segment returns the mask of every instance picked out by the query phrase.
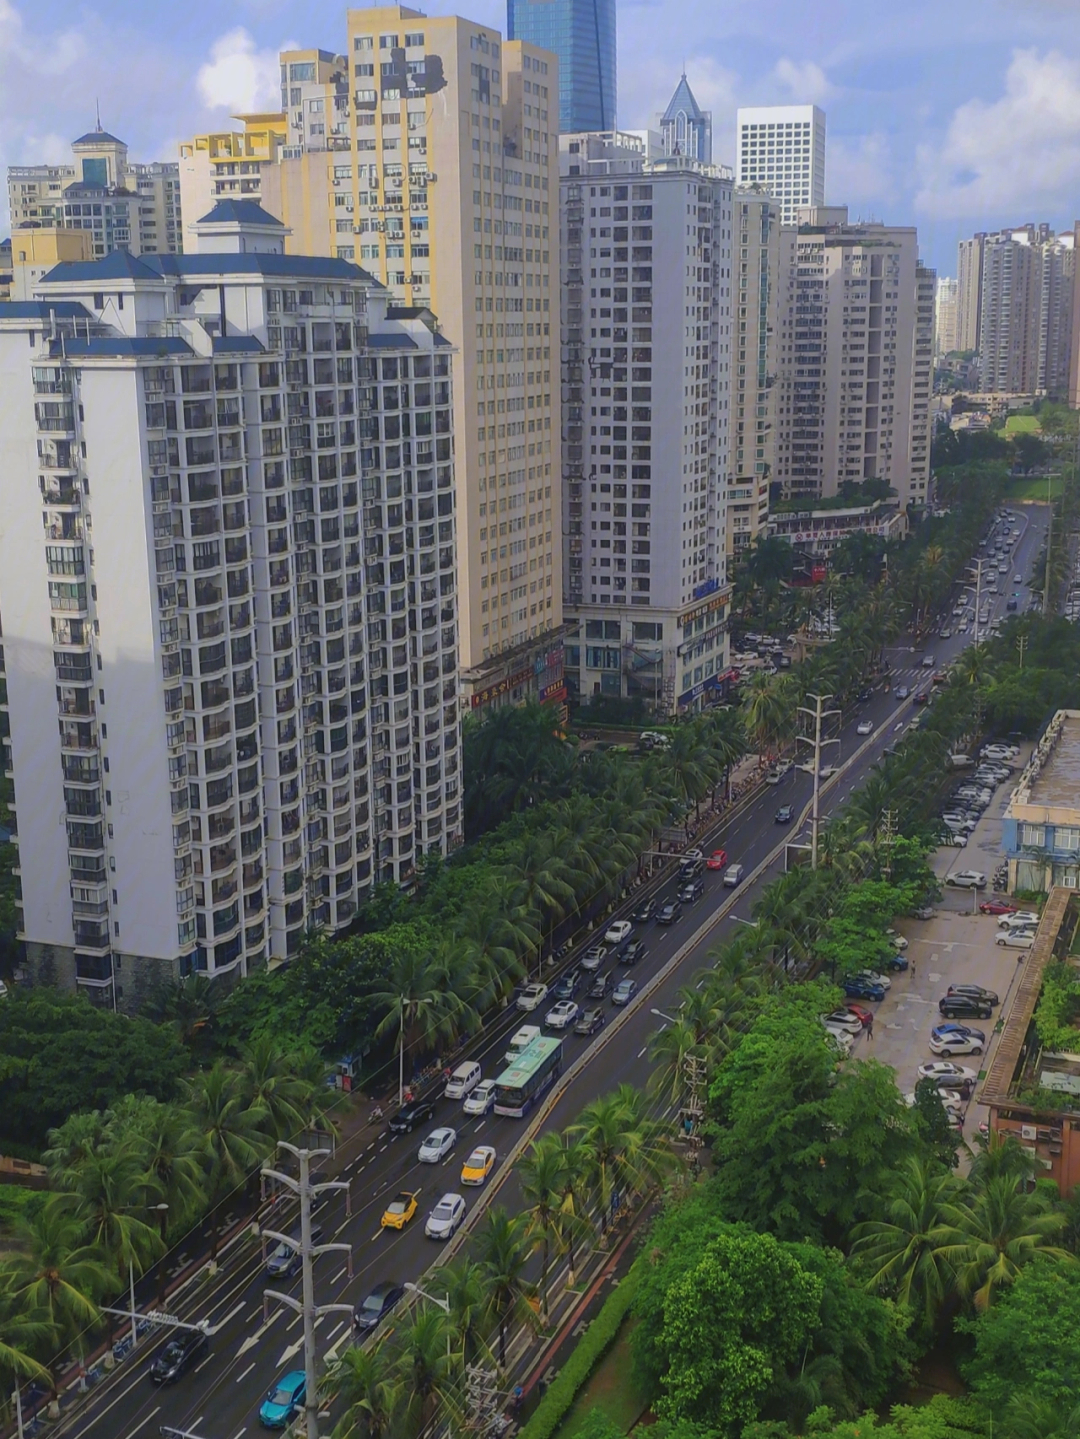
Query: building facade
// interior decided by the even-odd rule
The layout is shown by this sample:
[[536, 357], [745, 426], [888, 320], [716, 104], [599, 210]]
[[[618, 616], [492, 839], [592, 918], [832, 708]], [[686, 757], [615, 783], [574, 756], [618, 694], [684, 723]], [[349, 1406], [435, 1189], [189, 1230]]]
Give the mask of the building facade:
[[73, 163], [65, 165], [14, 166], [8, 168], [8, 194], [12, 229], [56, 226], [90, 231], [95, 259], [120, 249], [132, 254], [177, 253], [182, 249], [182, 217], [178, 167], [175, 162], [129, 163], [127, 144], [98, 127], [72, 142]]
[[616, 0], [507, 0], [507, 33], [510, 40], [524, 42], [555, 55], [558, 62], [558, 130], [568, 133], [614, 130], [616, 123], [617, 69]]
[[942, 357], [959, 350], [958, 301], [959, 282], [955, 279], [941, 276], [937, 281], [935, 296], [934, 335], [934, 345], [935, 355]]
[[660, 117], [658, 122], [665, 154], [672, 156], [684, 156], [706, 165], [712, 164], [712, 115], [698, 105], [684, 73], [666, 109]]
[[785, 292], [781, 294], [776, 473], [786, 498], [832, 496], [846, 482], [878, 481], [894, 488], [902, 506], [925, 504], [929, 481], [930, 400], [933, 326], [932, 271], [920, 271], [915, 228], [887, 226], [874, 222], [849, 223], [845, 206], [802, 211], [798, 228], [783, 230], [781, 268]]
[[571, 694], [641, 697], [667, 715], [698, 706], [722, 693], [727, 680], [727, 604], [724, 476], [729, 440], [732, 186], [730, 175], [682, 157], [647, 163], [640, 140], [616, 133], [562, 136], [563, 376], [565, 407], [562, 466], [566, 523], [564, 608], [577, 633], [568, 646], [567, 673]]
[[726, 547], [729, 558], [735, 558], [764, 532], [769, 510], [770, 484], [775, 472], [777, 372], [778, 365], [781, 234], [779, 202], [761, 187], [735, 189], [732, 211], [732, 301], [733, 307], [728, 458], [725, 471], [726, 497]]
[[1080, 888], [1080, 711], [1063, 710], [1056, 712], [1017, 783], [1004, 814], [1002, 844], [1009, 863], [1009, 890], [1046, 890], [1055, 885], [1074, 890]]
[[36, 300], [0, 306], [0, 462], [11, 483], [0, 547], [0, 600], [21, 877], [21, 929], [31, 973], [115, 1006], [135, 1007], [155, 984], [192, 971], [237, 976], [294, 954], [307, 930], [344, 928], [377, 880], [408, 881], [421, 852], [450, 850], [461, 841], [451, 351], [428, 313], [396, 308], [390, 295], [347, 261], [284, 256], [281, 225], [250, 201], [221, 201], [197, 229], [199, 253], [61, 264], [39, 284]]
[[983, 231], [970, 238], [960, 242], [958, 248], [957, 311], [957, 349], [962, 353], [977, 353], [980, 341], [979, 331], [982, 283], [983, 250], [986, 236]]
[[785, 541], [801, 552], [814, 556], [827, 556], [844, 540], [855, 534], [864, 534], [884, 542], [902, 540], [908, 532], [907, 514], [894, 502], [878, 501], [868, 505], [795, 508], [787, 505], [770, 513], [768, 520], [768, 535]]
[[826, 116], [819, 107], [812, 105], [739, 108], [737, 113], [736, 182], [739, 186], [764, 186], [780, 203], [782, 224], [794, 225], [799, 208], [825, 205], [826, 143]]

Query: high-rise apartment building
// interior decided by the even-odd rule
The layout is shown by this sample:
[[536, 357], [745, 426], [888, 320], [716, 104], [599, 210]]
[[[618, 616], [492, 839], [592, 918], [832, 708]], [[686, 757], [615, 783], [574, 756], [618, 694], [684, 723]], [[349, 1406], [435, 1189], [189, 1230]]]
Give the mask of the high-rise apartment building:
[[769, 487], [775, 472], [776, 440], [776, 377], [778, 364], [781, 236], [780, 203], [761, 187], [735, 189], [733, 205], [732, 256], [732, 302], [733, 306], [728, 460], [726, 467], [726, 546], [728, 556], [736, 557], [765, 530], [769, 511]]
[[942, 276], [937, 282], [935, 298], [935, 332], [934, 339], [935, 355], [944, 356], [958, 350], [958, 297], [959, 287], [958, 280]]
[[929, 444], [923, 445], [921, 391], [930, 378], [923, 346], [932, 354], [933, 303], [919, 274], [916, 230], [870, 222], [849, 223], [846, 207], [824, 207], [800, 212], [798, 228], [783, 231], [785, 292], [781, 297], [781, 341], [779, 358], [777, 476], [787, 498], [833, 496], [844, 482], [882, 481], [897, 491], [901, 505], [926, 503], [929, 474]]
[[510, 40], [525, 41], [555, 55], [558, 61], [558, 130], [569, 133], [613, 130], [616, 124], [617, 68], [616, 28], [616, 0], [507, 0], [507, 32]]
[[684, 73], [667, 107], [658, 122], [665, 152], [671, 156], [682, 155], [707, 165], [712, 163], [712, 114], [699, 106]]
[[[288, 135], [288, 120], [283, 113], [236, 115], [244, 129], [203, 133], [180, 144], [179, 178], [183, 214], [189, 218], [185, 228], [185, 250], [195, 247], [195, 223], [221, 199], [247, 199], [259, 203], [288, 227], [291, 222], [276, 208], [269, 206], [263, 193], [264, 179], [270, 169], [278, 167]], [[301, 253], [290, 230], [286, 238], [289, 253]], [[302, 253], [329, 254], [329, 250], [312, 248]]]
[[799, 208], [825, 205], [826, 116], [816, 105], [740, 108], [737, 113], [736, 183], [740, 186], [763, 185], [780, 202], [782, 224], [793, 225]]
[[904, 498], [908, 504], [918, 507], [929, 502], [930, 453], [933, 430], [932, 405], [934, 370], [935, 304], [938, 281], [936, 270], [919, 264], [916, 269], [916, 290], [914, 344], [911, 385], [910, 460], [911, 483]]
[[1064, 397], [1069, 389], [1075, 256], [1073, 232], [1055, 235], [1046, 224], [1026, 226], [977, 237], [981, 244], [981, 282], [979, 296], [978, 347], [979, 389], [985, 393], [1050, 394]]
[[181, 204], [178, 167], [175, 162], [129, 163], [127, 144], [99, 127], [72, 142], [73, 164], [18, 166], [8, 168], [8, 193], [12, 230], [27, 226], [76, 228], [91, 232], [94, 257], [104, 256], [119, 248], [132, 254], [177, 253], [182, 247]]
[[0, 542], [0, 605], [21, 876], [21, 927], [34, 976], [78, 988], [104, 1003], [133, 1007], [155, 982], [190, 971], [238, 975], [294, 953], [309, 927], [342, 928], [378, 879], [405, 881], [422, 851], [448, 851], [461, 841], [451, 350], [427, 312], [402, 307], [349, 262], [284, 255], [281, 225], [249, 200], [224, 200], [196, 228], [199, 253], [61, 264], [40, 283], [36, 300], [0, 306], [0, 467], [10, 481]]
[[564, 424], [562, 465], [566, 522], [564, 608], [578, 632], [568, 643], [567, 684], [584, 699], [604, 695], [645, 698], [665, 714], [684, 712], [722, 694], [727, 683], [724, 470], [728, 455], [728, 405], [730, 392], [732, 184], [730, 174], [683, 157], [648, 162], [640, 139], [610, 132], [561, 137], [561, 194]]
[[957, 309], [957, 349], [963, 353], [973, 353], [978, 351], [984, 244], [987, 235], [981, 232], [971, 238], [960, 242], [958, 248]]

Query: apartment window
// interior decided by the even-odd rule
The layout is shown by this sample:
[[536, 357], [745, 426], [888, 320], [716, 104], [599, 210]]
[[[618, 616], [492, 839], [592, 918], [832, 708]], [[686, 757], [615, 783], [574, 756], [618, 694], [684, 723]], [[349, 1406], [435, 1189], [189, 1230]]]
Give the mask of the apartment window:
[[1021, 847], [1026, 848], [1043, 848], [1045, 843], [1045, 827], [1041, 825], [1025, 824], [1021, 824]]
[[1055, 830], [1055, 849], [1059, 851], [1074, 851], [1080, 849], [1080, 828], [1058, 826]]

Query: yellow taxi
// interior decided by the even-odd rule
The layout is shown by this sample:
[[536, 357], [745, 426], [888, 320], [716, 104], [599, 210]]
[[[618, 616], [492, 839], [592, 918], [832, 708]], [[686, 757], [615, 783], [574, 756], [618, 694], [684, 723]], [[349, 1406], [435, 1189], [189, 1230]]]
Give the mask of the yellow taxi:
[[381, 1227], [402, 1230], [413, 1218], [417, 1210], [417, 1198], [415, 1193], [401, 1192], [396, 1195], [387, 1205], [381, 1219]]
[[461, 1183], [471, 1185], [483, 1185], [491, 1171], [496, 1159], [496, 1150], [490, 1146], [477, 1146], [472, 1152], [464, 1163], [461, 1174]]

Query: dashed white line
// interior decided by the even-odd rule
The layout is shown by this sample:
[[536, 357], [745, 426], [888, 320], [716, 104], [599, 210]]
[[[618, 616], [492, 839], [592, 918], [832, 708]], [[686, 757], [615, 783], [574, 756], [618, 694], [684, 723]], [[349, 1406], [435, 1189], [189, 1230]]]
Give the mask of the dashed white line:
[[374, 1242], [380, 1239], [382, 1234], [382, 1229], [380, 1228], [372, 1237], [372, 1239], [368, 1242]]
[[342, 1267], [332, 1278], [330, 1282], [335, 1285], [346, 1272], [347, 1265]]
[[236, 1378], [234, 1382], [238, 1384], [250, 1374], [256, 1366], [256, 1361], [252, 1361], [252, 1363], [240, 1374]]
[[128, 1433], [127, 1439], [134, 1439], [134, 1436], [149, 1423], [152, 1418], [160, 1411], [161, 1406], [159, 1405]]

